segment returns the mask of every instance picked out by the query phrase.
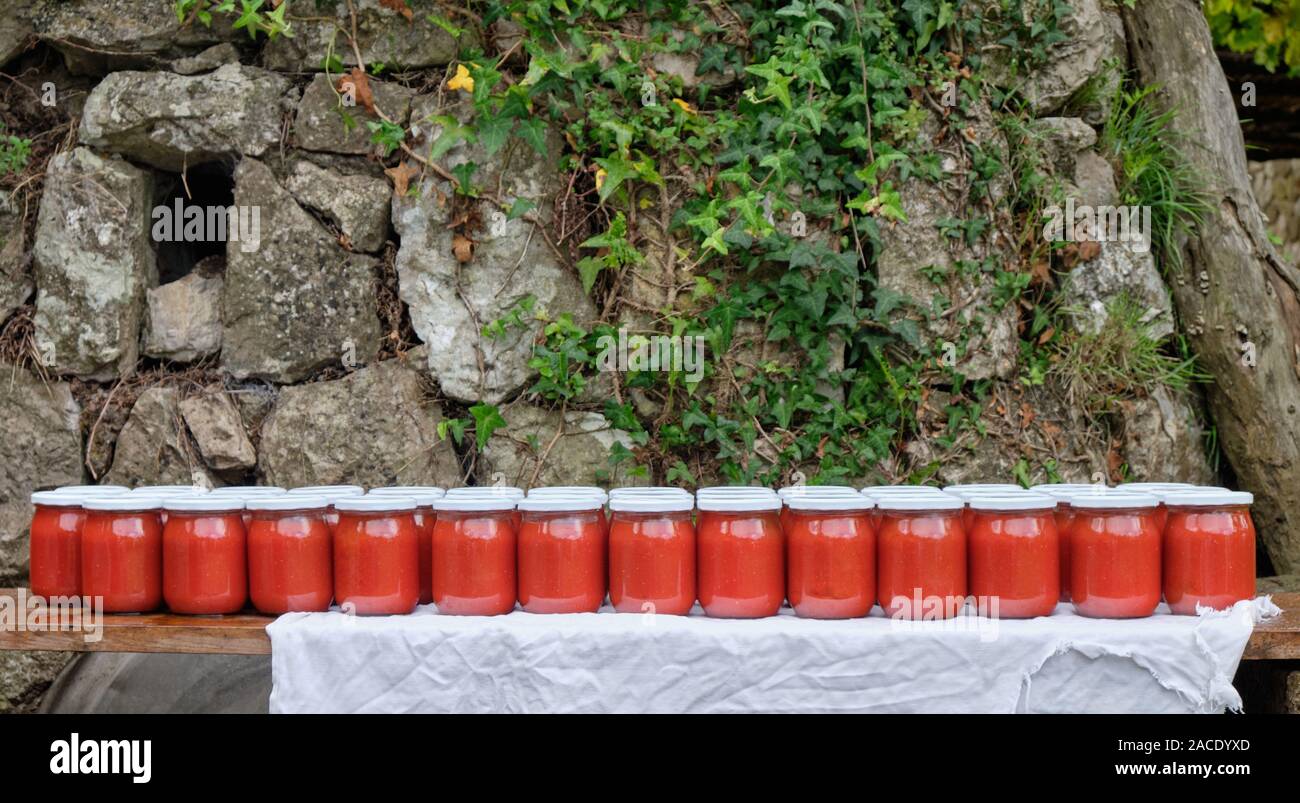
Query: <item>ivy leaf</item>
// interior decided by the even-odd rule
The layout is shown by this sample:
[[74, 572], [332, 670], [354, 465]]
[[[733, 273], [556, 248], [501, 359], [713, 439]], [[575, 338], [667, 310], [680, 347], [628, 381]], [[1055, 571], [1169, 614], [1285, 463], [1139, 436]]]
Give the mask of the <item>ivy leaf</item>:
[[498, 152], [508, 139], [514, 121], [506, 118], [496, 117], [488, 117], [479, 121], [477, 128], [479, 140], [490, 156]]
[[638, 172], [634, 165], [626, 159], [620, 156], [606, 158], [598, 158], [594, 160], [605, 172], [604, 180], [599, 183], [599, 198], [603, 202], [613, 193], [624, 180], [636, 176]]
[[604, 263], [600, 258], [594, 257], [586, 257], [578, 261], [576, 266], [585, 292], [589, 295], [600, 272], [606, 267]]
[[514, 220], [519, 218], [536, 208], [536, 203], [526, 198], [516, 198], [507, 213], [507, 220]]
[[495, 431], [508, 425], [495, 405], [480, 403], [470, 407], [469, 411], [475, 420], [475, 437], [478, 450], [482, 450], [487, 441]]

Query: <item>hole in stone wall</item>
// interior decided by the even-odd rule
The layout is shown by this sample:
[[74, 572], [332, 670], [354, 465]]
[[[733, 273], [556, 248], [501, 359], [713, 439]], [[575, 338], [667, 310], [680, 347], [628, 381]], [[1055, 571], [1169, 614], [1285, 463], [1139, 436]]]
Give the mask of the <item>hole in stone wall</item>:
[[[161, 174], [155, 194], [155, 206], [150, 222], [152, 236], [155, 244], [160, 284], [166, 284], [188, 275], [202, 259], [212, 256], [226, 257], [226, 240], [218, 238], [210, 223], [212, 219], [211, 210], [230, 208], [233, 203], [233, 165], [222, 162], [210, 162], [188, 167], [184, 177], [178, 173]], [[185, 216], [191, 207], [198, 207], [203, 214], [203, 224], [186, 226]]]

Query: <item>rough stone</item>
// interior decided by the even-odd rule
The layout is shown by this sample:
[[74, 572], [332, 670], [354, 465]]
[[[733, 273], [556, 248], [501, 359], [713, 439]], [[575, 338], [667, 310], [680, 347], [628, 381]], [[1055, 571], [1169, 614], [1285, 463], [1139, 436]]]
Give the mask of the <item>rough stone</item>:
[[47, 169], [33, 251], [37, 286], [35, 340], [43, 362], [54, 371], [102, 380], [133, 373], [137, 355], [145, 290], [157, 283], [156, 266], [148, 235], [152, 182], [148, 173], [123, 161], [102, 158], [84, 147], [52, 156]]
[[285, 182], [285, 187], [303, 205], [318, 212], [333, 222], [348, 239], [353, 249], [370, 252], [379, 251], [387, 239], [392, 191], [388, 182], [383, 179], [361, 175], [347, 175], [317, 165], [305, 160], [296, 160]]
[[[498, 403], [527, 384], [533, 372], [526, 366], [542, 322], [532, 315], [522, 315], [523, 326], [513, 326], [496, 339], [482, 335], [481, 328], [510, 314], [529, 296], [534, 300], [535, 309], [553, 317], [568, 312], [579, 325], [590, 323], [597, 314], [574, 272], [562, 264], [533, 229], [533, 224], [522, 218], [511, 220], [496, 204], [476, 202], [482, 226], [468, 233], [474, 244], [472, 260], [460, 265], [453, 251], [453, 233], [450, 223], [452, 188], [447, 182], [431, 177], [418, 186], [418, 194], [393, 199], [393, 222], [402, 242], [396, 259], [401, 299], [408, 304], [414, 330], [429, 347], [429, 366], [447, 396], [456, 400]], [[547, 145], [552, 157], [541, 157], [522, 141], [513, 140], [491, 158], [478, 145], [458, 144], [443, 157], [443, 164], [450, 169], [469, 160], [480, 166], [473, 179], [482, 186], [500, 187], [501, 199], [508, 208], [518, 198], [537, 203], [535, 213], [542, 222], [551, 220], [551, 199], [559, 189], [559, 177], [555, 170], [561, 143], [555, 131], [548, 131]], [[422, 97], [413, 106], [412, 121], [424, 121], [437, 113], [431, 99]], [[483, 353], [483, 376], [475, 359], [467, 359], [477, 346]], [[435, 125], [421, 135], [436, 138], [440, 131]]]
[[68, 384], [55, 381], [45, 382], [29, 372], [12, 366], [0, 366], [0, 409], [4, 416], [6, 433], [0, 440], [0, 547], [0, 586], [18, 585], [26, 578], [28, 566], [28, 528], [32, 512], [28, 497], [32, 491], [82, 482], [80, 411]]
[[31, 15], [38, 35], [63, 53], [71, 71], [77, 74], [100, 74], [113, 70], [152, 66], [161, 60], [199, 50], [216, 43], [246, 37], [244, 31], [235, 31], [232, 26], [233, 16], [214, 14], [211, 26], [194, 23], [186, 25], [178, 19], [171, 3], [158, 0], [38, 0]]
[[36, 711], [43, 695], [62, 671], [75, 657], [76, 653], [43, 651], [6, 651], [0, 653], [0, 713], [30, 713]]
[[146, 484], [194, 484], [210, 487], [214, 484], [211, 476], [202, 465], [196, 450], [189, 441], [180, 408], [180, 394], [176, 389], [167, 387], [151, 387], [141, 393], [117, 439], [111, 471], [102, 479], [104, 483], [132, 486]]
[[1109, 317], [1108, 306], [1123, 297], [1145, 310], [1142, 318], [1147, 324], [1147, 334], [1157, 340], [1174, 332], [1172, 306], [1168, 291], [1159, 273], [1151, 249], [1140, 250], [1136, 243], [1117, 241], [1096, 242], [1099, 249], [1095, 258], [1077, 265], [1066, 277], [1061, 290], [1062, 307], [1074, 326], [1081, 331], [1095, 334], [1102, 329]]
[[[379, 121], [378, 117], [360, 105], [342, 106], [342, 98], [326, 74], [317, 74], [305, 89], [296, 114], [293, 131], [298, 146], [304, 150], [359, 155], [375, 152], [377, 146], [371, 142], [371, 132], [366, 123]], [[409, 115], [413, 92], [397, 84], [370, 80], [369, 84], [376, 106], [398, 124], [405, 125]], [[337, 82], [342, 76], [333, 76]]]
[[172, 172], [220, 158], [240, 155], [259, 156], [279, 143], [289, 81], [276, 73], [236, 64], [226, 64], [213, 72], [195, 76], [183, 76], [165, 72], [116, 72], [105, 77], [87, 97], [79, 133], [81, 142]]
[[207, 275], [196, 270], [178, 280], [149, 290], [147, 296], [147, 315], [143, 345], [143, 351], [147, 356], [179, 362], [192, 362], [220, 352], [222, 339], [221, 302], [224, 282], [221, 274]]
[[26, 257], [24, 229], [22, 217], [6, 195], [0, 198], [0, 321], [7, 320], [12, 313], [29, 298], [34, 288]]
[[[1109, 27], [1103, 16], [1100, 0], [1075, 0], [1067, 6], [1072, 10], [1059, 22], [1064, 39], [1049, 47], [1045, 63], [1027, 75], [1017, 75], [1011, 70], [1007, 49], [992, 52], [988, 72], [990, 79], [999, 86], [1018, 88], [1034, 116], [1043, 116], [1059, 110], [1071, 97], [1102, 69], [1104, 60], [1112, 51], [1113, 28]], [[1024, 11], [1027, 20], [1032, 8], [1027, 3]]]
[[1094, 146], [1097, 140], [1097, 132], [1081, 119], [1073, 117], [1046, 117], [1033, 121], [1033, 126], [1040, 137], [1043, 149], [1048, 159], [1057, 170], [1057, 175], [1070, 176], [1075, 172], [1075, 162], [1078, 155]]
[[256, 452], [248, 437], [239, 411], [228, 395], [218, 389], [211, 389], [202, 395], [188, 398], [180, 402], [179, 407], [185, 423], [205, 463], [215, 471], [236, 471], [250, 469], [256, 466]]
[[177, 59], [171, 63], [171, 71], [183, 75], [195, 75], [211, 71], [229, 63], [237, 63], [240, 59], [240, 53], [234, 45], [224, 42], [213, 46], [195, 55]]
[[[507, 425], [495, 432], [485, 445], [480, 456], [478, 473], [480, 484], [506, 484], [524, 487], [569, 484], [624, 485], [647, 484], [644, 478], [629, 476], [628, 472], [633, 466], [629, 460], [611, 468], [607, 460], [610, 448], [617, 442], [629, 450], [634, 446], [628, 433], [612, 428], [601, 414], [588, 412], [562, 412], [517, 402], [501, 411]], [[544, 457], [544, 462], [538, 471], [538, 461]], [[562, 425], [564, 433], [555, 438]]]
[[263, 163], [246, 157], [235, 171], [235, 205], [261, 207], [261, 241], [256, 249], [245, 251], [240, 242], [227, 244], [227, 268], [223, 299], [222, 365], [238, 378], [258, 378], [287, 383], [300, 381], [326, 366], [343, 363], [362, 364], [373, 360], [381, 337], [377, 311], [375, 272], [376, 259], [342, 250], [330, 233], [297, 204]]
[[[407, 5], [413, 12], [414, 23], [378, 0], [355, 0], [358, 46], [366, 64], [381, 63], [391, 70], [417, 69], [445, 65], [455, 58], [459, 47], [474, 48], [479, 44], [473, 30], [466, 29], [458, 40], [439, 26], [425, 21], [429, 14], [441, 14], [434, 0], [408, 0]], [[324, 0], [316, 5], [310, 19], [293, 20], [293, 38], [280, 37], [267, 43], [264, 50], [265, 64], [272, 69], [291, 72], [322, 71], [325, 53], [333, 53], [346, 65], [356, 65], [355, 54], [338, 31], [352, 27], [347, 3]]]
[[1171, 481], [1207, 485], [1215, 484], [1215, 476], [1205, 456], [1204, 429], [1192, 406], [1193, 397], [1159, 387], [1147, 398], [1123, 402], [1124, 438], [1120, 452], [1128, 468], [1130, 481]]
[[399, 360], [388, 360], [356, 371], [344, 378], [283, 388], [274, 409], [261, 427], [260, 466], [268, 483], [289, 487], [316, 484], [355, 483], [370, 486], [393, 484], [459, 484], [460, 469], [450, 441], [438, 438], [437, 427], [442, 418], [441, 408], [432, 400], [418, 369]]
[[4, 65], [24, 51], [32, 40], [34, 31], [31, 19], [31, 11], [27, 0], [0, 0], [0, 66]]
[[1113, 168], [1101, 155], [1089, 150], [1076, 154], [1074, 160], [1073, 187], [1067, 187], [1066, 192], [1076, 198], [1076, 203], [1088, 205], [1094, 207], [1116, 205], [1119, 199]]

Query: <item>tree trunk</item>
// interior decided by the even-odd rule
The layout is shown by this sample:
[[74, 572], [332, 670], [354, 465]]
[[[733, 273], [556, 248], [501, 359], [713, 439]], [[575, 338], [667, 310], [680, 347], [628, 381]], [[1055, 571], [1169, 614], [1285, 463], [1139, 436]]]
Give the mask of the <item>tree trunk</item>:
[[1277, 573], [1300, 571], [1300, 337], [1300, 273], [1283, 262], [1267, 238], [1263, 219], [1250, 189], [1243, 139], [1231, 90], [1217, 58], [1200, 4], [1194, 0], [1143, 0], [1123, 13], [1132, 62], [1143, 84], [1160, 86], [1159, 100], [1177, 112], [1175, 127], [1185, 137], [1184, 152], [1205, 178], [1211, 206], [1203, 223], [1183, 247], [1183, 266], [1170, 266], [1169, 278], [1178, 312], [1200, 364], [1214, 379], [1207, 396], [1221, 446], [1242, 487], [1256, 494], [1255, 523]]

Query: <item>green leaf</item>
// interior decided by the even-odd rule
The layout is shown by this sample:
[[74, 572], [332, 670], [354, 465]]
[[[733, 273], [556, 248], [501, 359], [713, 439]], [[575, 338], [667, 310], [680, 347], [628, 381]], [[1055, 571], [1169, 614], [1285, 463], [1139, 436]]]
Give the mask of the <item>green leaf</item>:
[[505, 427], [507, 423], [495, 405], [480, 403], [470, 407], [469, 411], [475, 420], [475, 435], [477, 447], [480, 451], [494, 432], [501, 428]]

